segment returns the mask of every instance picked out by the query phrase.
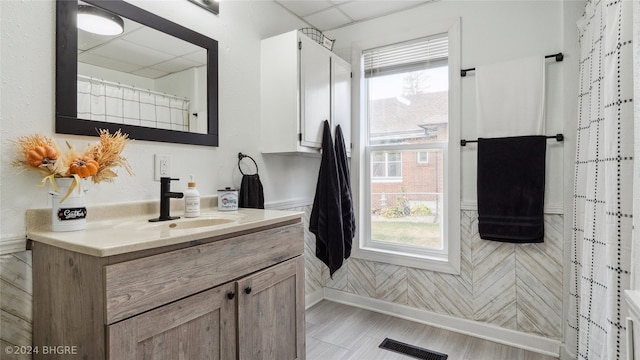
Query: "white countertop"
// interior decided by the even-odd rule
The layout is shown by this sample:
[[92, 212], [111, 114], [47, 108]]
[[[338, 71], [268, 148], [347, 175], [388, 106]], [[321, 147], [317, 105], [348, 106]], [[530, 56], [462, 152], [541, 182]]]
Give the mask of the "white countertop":
[[[85, 230], [62, 232], [51, 232], [50, 224], [45, 221], [27, 221], [27, 236], [30, 240], [55, 246], [77, 252], [99, 257], [104, 257], [176, 244], [223, 235], [301, 218], [302, 212], [291, 211], [252, 209], [240, 209], [236, 211], [219, 211], [215, 208], [203, 209], [200, 216], [196, 218], [182, 218], [175, 220], [151, 223], [147, 220], [158, 216], [148, 213], [133, 215], [126, 208], [119, 212], [117, 206], [112, 206], [109, 213], [118, 213], [118, 217], [108, 218], [104, 216], [100, 219], [92, 219], [88, 216], [87, 226]], [[181, 224], [194, 221], [206, 223], [207, 219], [227, 219], [231, 222], [209, 226], [202, 226], [190, 228], [180, 228]], [[31, 217], [36, 218], [50, 215], [50, 210], [38, 209], [31, 212]], [[182, 215], [173, 211], [171, 215]], [[91, 215], [92, 209], [88, 208]]]

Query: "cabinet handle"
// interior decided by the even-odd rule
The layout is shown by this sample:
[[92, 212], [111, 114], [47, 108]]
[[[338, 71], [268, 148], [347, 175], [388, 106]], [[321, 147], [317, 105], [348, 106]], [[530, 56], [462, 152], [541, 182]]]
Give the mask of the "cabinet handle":
[[244, 290], [246, 294], [250, 294], [252, 292], [252, 288], [250, 287], [246, 287]]
[[227, 296], [228, 299], [231, 300], [235, 297], [235, 293], [232, 291], [228, 293]]

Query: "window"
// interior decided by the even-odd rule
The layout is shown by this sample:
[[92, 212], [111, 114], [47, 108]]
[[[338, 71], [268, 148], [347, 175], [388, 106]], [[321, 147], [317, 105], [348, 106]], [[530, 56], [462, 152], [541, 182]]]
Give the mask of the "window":
[[429, 152], [427, 151], [422, 151], [424, 152], [419, 152], [418, 155], [417, 163], [420, 164], [427, 164], [429, 161]]
[[402, 169], [401, 152], [377, 152], [372, 154], [371, 167], [372, 181], [402, 181]]
[[[364, 152], [361, 181], [366, 197], [361, 203], [363, 215], [365, 219], [357, 253], [357, 257], [401, 265], [455, 273], [459, 272], [459, 214], [459, 169], [458, 149], [451, 150], [459, 136], [458, 113], [459, 103], [458, 86], [450, 87], [450, 78], [459, 81], [459, 75], [451, 75], [455, 70], [459, 70], [459, 52], [455, 51], [459, 44], [459, 31], [454, 25], [454, 31], [449, 30], [439, 34], [363, 50], [363, 103], [365, 107], [362, 112]], [[454, 41], [454, 52], [450, 53], [451, 40]]]

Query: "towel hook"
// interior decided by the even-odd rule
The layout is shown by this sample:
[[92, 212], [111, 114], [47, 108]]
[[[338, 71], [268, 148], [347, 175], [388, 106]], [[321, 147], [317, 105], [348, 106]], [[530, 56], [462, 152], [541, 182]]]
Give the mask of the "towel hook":
[[253, 161], [254, 165], [255, 165], [256, 171], [254, 175], [258, 174], [258, 166], [255, 160], [250, 156], [239, 152], [238, 155], [238, 167], [241, 174], [246, 175], [242, 170], [240, 165], [241, 161], [245, 158], [248, 158]]

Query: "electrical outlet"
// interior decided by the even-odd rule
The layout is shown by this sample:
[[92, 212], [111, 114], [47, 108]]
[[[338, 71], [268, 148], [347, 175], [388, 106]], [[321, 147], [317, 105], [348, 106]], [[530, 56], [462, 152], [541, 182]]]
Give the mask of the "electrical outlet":
[[170, 177], [171, 171], [171, 159], [170, 155], [166, 154], [155, 154], [154, 180], [159, 182], [161, 177]]

